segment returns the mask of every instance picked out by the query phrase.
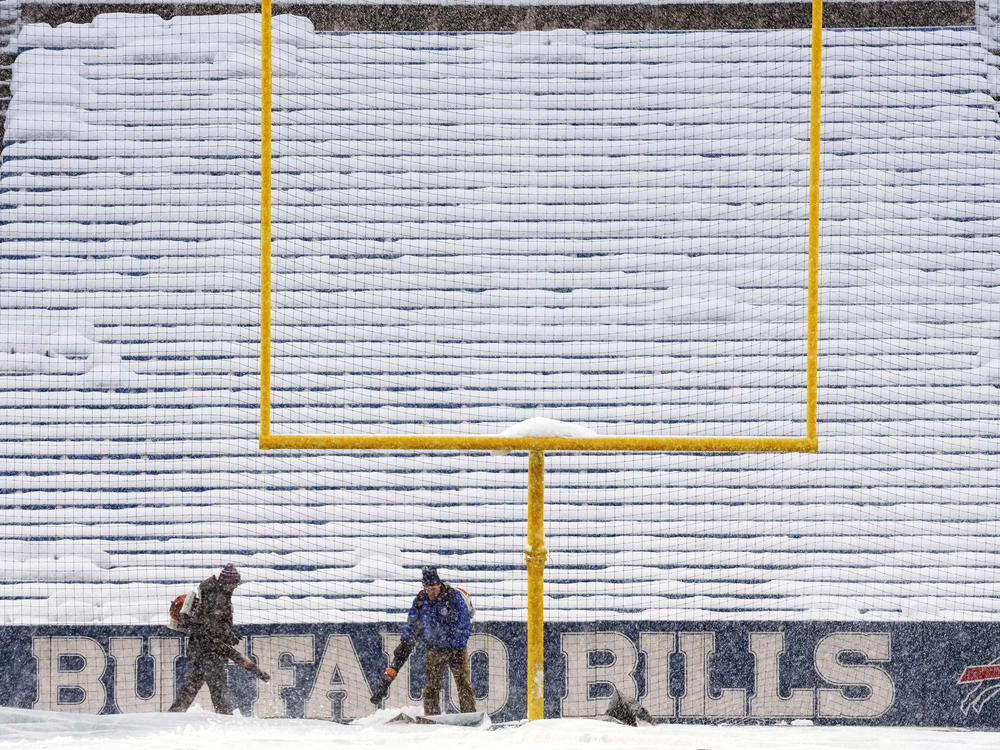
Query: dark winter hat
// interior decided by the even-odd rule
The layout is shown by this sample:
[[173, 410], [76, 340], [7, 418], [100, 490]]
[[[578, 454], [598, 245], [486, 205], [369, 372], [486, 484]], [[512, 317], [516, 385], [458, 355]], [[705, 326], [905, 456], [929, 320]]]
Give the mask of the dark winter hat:
[[241, 579], [240, 574], [232, 563], [225, 566], [218, 576], [218, 582], [221, 584], [239, 584]]
[[422, 582], [423, 586], [434, 586], [441, 585], [442, 583], [437, 571], [436, 567], [427, 566], [422, 569]]

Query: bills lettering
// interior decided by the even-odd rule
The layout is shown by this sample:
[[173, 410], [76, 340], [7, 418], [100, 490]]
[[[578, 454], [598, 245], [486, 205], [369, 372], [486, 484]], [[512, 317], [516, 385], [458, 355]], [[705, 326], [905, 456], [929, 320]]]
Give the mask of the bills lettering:
[[[718, 658], [715, 631], [669, 633], [641, 632], [637, 645], [619, 632], [581, 632], [561, 634], [561, 650], [566, 662], [566, 686], [560, 709], [563, 716], [592, 716], [606, 711], [613, 689], [627, 697], [639, 699], [654, 718], [716, 719], [737, 718], [778, 719], [811, 718], [873, 719], [882, 716], [894, 706], [896, 695], [895, 683], [886, 668], [891, 659], [891, 637], [889, 633], [831, 633], [818, 640], [813, 652], [811, 680], [817, 685], [783, 689], [782, 656], [786, 651], [785, 631], [751, 633], [747, 644], [753, 667], [745, 671]], [[640, 652], [645, 658], [644, 693], [639, 695], [637, 666]], [[680, 656], [681, 691], [672, 692], [675, 655]], [[725, 678], [746, 683], [746, 687], [725, 683]], [[798, 682], [807, 677], [800, 672], [794, 676]]]

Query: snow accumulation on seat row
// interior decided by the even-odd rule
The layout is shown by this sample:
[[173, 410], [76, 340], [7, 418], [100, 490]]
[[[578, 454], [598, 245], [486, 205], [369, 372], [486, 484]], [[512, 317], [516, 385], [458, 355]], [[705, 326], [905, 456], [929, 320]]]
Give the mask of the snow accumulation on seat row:
[[[810, 50], [808, 30], [604, 33], [573, 30], [502, 34], [315, 33], [306, 19], [278, 15], [274, 32], [273, 430], [298, 434], [797, 435], [804, 433]], [[160, 623], [165, 600], [230, 560], [244, 572], [238, 613], [247, 622], [384, 621], [402, 616], [421, 565], [433, 564], [474, 593], [483, 620], [523, 620], [526, 462], [521, 454], [262, 452], [257, 449], [259, 386], [259, 19], [253, 16], [178, 18], [110, 13], [88, 24], [26, 25], [19, 34], [0, 178], [0, 492], [1, 624]], [[820, 215], [819, 454], [549, 454], [546, 463], [546, 616], [552, 619], [993, 619], [1000, 610], [996, 441], [1000, 434], [1000, 132], [982, 35], [965, 28], [825, 30]]]

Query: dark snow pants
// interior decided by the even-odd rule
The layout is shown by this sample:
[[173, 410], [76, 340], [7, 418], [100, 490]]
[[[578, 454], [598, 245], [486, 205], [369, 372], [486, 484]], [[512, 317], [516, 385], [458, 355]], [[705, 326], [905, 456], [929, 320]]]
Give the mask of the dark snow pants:
[[469, 663], [467, 650], [437, 650], [428, 648], [425, 656], [426, 674], [426, 681], [422, 697], [425, 715], [436, 715], [441, 713], [440, 700], [441, 683], [446, 667], [450, 669], [458, 688], [460, 711], [466, 713], [476, 711], [474, 693], [471, 682]]
[[173, 712], [187, 711], [204, 683], [208, 685], [214, 710], [221, 714], [232, 714], [233, 710], [228, 693], [227, 659], [215, 651], [200, 648], [193, 643], [188, 650], [188, 667], [185, 677], [169, 710]]

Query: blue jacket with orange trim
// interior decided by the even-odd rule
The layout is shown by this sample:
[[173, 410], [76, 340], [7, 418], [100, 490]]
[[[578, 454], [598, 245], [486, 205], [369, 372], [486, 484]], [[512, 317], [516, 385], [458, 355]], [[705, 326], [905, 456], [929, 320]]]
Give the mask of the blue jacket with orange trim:
[[443, 583], [441, 591], [435, 600], [431, 601], [425, 592], [421, 591], [415, 598], [408, 614], [407, 623], [401, 635], [401, 641], [409, 643], [421, 636], [428, 647], [436, 650], [465, 649], [471, 632], [471, 618], [464, 598], [459, 591]]

